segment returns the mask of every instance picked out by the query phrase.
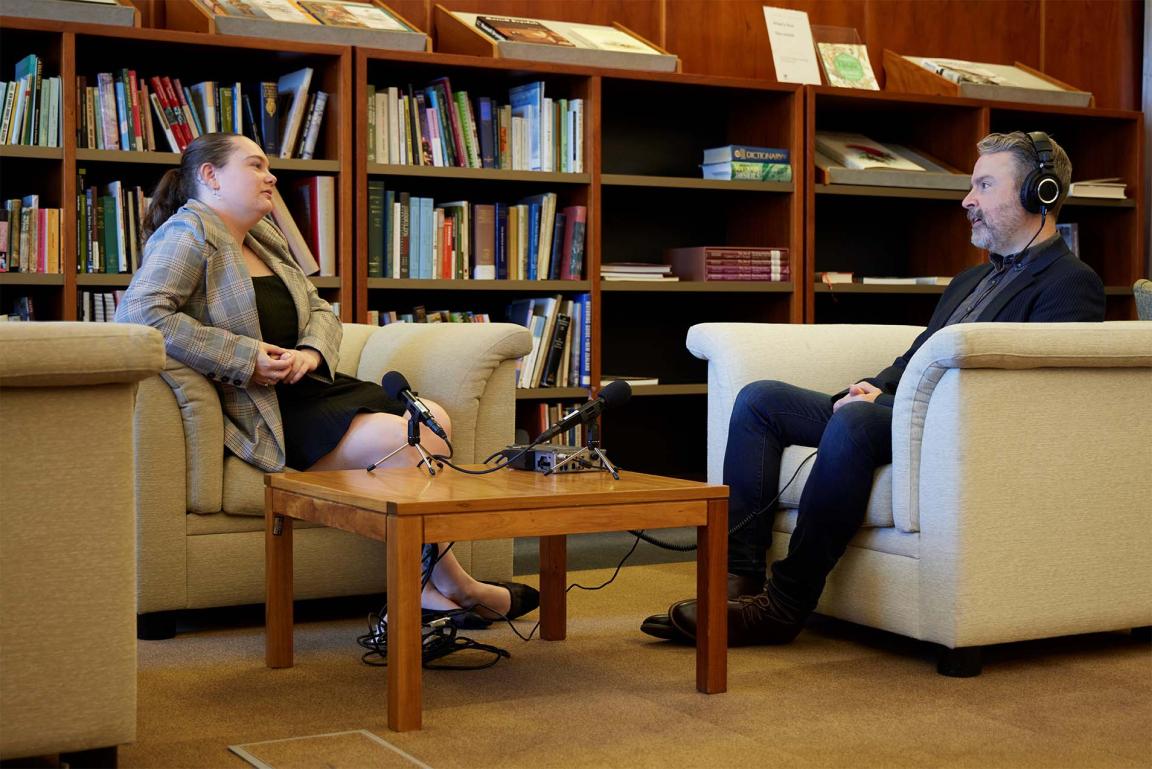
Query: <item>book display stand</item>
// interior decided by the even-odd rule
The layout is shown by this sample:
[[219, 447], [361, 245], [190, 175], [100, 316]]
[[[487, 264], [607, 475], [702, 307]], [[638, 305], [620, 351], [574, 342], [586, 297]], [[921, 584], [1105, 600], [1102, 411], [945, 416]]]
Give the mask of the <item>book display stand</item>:
[[431, 51], [431, 39], [413, 24], [377, 0], [365, 0], [411, 30], [384, 29], [316, 23], [299, 23], [268, 18], [257, 18], [215, 14], [198, 0], [183, 0], [167, 4], [165, 25], [168, 29], [324, 44], [351, 45], [402, 51]]
[[77, 2], [73, 0], [5, 0], [0, 10], [5, 16], [118, 26], [140, 27], [140, 11], [128, 0], [115, 0], [107, 3]]
[[[1018, 62], [1011, 66], [970, 62], [955, 62], [958, 68], [975, 70], [976, 76], [972, 80], [999, 80], [1003, 82], [970, 82], [950, 67], [937, 66], [933, 72], [920, 62], [951, 62], [930, 57], [908, 57], [886, 49], [883, 54], [887, 90], [926, 94], [940, 95], [1055, 106], [1094, 107], [1093, 95]], [[956, 83], [949, 75], [962, 81]]]
[[[558, 21], [502, 17], [448, 10], [438, 3], [434, 12], [438, 51], [473, 55], [619, 69], [628, 69], [658, 72], [680, 72], [681, 66], [679, 58], [618, 23], [609, 27]], [[480, 25], [484, 25], [493, 32], [483, 32]]]

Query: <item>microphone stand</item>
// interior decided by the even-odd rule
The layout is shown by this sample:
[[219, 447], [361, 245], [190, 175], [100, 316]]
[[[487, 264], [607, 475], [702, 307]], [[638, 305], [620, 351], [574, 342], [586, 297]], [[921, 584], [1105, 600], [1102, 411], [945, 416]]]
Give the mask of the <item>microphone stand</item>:
[[594, 459], [599, 459], [600, 465], [597, 469], [609, 471], [615, 480], [620, 480], [619, 472], [600, 447], [598, 420], [593, 420], [588, 424], [586, 444], [577, 451], [563, 459], [545, 472], [544, 475], [552, 474], [568, 464], [582, 458], [587, 454], [591, 454]]
[[409, 446], [414, 447], [423, 459], [416, 465], [425, 464], [430, 476], [436, 476], [436, 470], [433, 464], [433, 458], [421, 444], [419, 434], [419, 423], [415, 416], [410, 409], [408, 417], [407, 439], [405, 444], [402, 444], [382, 458], [368, 467], [366, 471], [371, 472], [379, 466]]

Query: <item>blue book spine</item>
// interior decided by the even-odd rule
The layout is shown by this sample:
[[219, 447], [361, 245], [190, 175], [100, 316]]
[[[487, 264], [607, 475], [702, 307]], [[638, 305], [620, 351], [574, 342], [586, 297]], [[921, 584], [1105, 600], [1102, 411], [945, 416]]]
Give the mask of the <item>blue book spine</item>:
[[495, 203], [495, 252], [494, 256], [495, 260], [496, 279], [505, 281], [508, 277], [508, 241], [507, 237], [508, 217], [506, 204], [500, 203]]
[[557, 212], [555, 216], [555, 221], [553, 229], [553, 236], [548, 279], [553, 280], [560, 280], [562, 257], [561, 252], [563, 240], [563, 232], [567, 218], [563, 212]]
[[418, 197], [412, 196], [409, 201], [409, 251], [408, 255], [409, 277], [418, 279], [423, 277], [419, 258], [420, 252], [420, 240], [422, 236], [421, 218], [422, 208]]
[[132, 150], [132, 138], [129, 129], [129, 122], [130, 110], [126, 100], [125, 83], [118, 79], [115, 82], [115, 93], [119, 132], [120, 145], [120, 149], [127, 151]]
[[540, 277], [538, 273], [539, 233], [539, 224], [541, 205], [537, 200], [528, 203], [528, 239], [526, 280], [536, 280]]
[[421, 206], [421, 226], [422, 230], [421, 243], [421, 279], [431, 279], [437, 276], [434, 267], [435, 218], [434, 209], [434, 200], [430, 197], [420, 198]]
[[490, 97], [478, 97], [479, 125], [479, 135], [481, 146], [481, 159], [483, 168], [496, 168], [495, 137], [495, 125], [493, 117], [493, 104]]

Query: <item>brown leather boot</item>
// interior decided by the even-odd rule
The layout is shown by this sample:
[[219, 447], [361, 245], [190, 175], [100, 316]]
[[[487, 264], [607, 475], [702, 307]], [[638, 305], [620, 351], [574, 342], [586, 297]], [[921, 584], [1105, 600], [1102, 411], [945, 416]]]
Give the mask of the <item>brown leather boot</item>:
[[735, 600], [742, 596], [751, 596], [759, 594], [765, 590], [765, 579], [762, 577], [729, 573], [727, 576], [728, 580], [727, 593], [728, 600]]
[[[765, 592], [752, 596], [744, 596], [727, 602], [728, 646], [765, 645], [787, 644], [794, 640], [803, 628], [803, 622], [786, 622]], [[687, 600], [671, 605], [669, 612], [670, 623], [683, 637], [695, 639], [697, 624], [697, 601]]]

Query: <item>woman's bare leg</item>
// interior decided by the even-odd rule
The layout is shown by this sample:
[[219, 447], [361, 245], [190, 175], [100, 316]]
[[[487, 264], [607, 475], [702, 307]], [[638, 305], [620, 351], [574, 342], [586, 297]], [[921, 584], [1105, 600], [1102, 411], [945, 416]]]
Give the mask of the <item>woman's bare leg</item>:
[[[336, 447], [307, 469], [311, 471], [357, 469], [365, 469], [400, 446], [407, 447], [400, 452], [379, 467], [412, 467], [422, 459], [415, 448], [406, 446], [407, 442], [407, 418], [391, 414], [377, 413], [361, 413], [354, 417], [348, 430]], [[448, 454], [447, 444], [422, 424], [420, 430], [420, 443], [429, 454]], [[425, 404], [447, 432], [451, 434], [450, 418], [440, 405], [425, 399]]]

